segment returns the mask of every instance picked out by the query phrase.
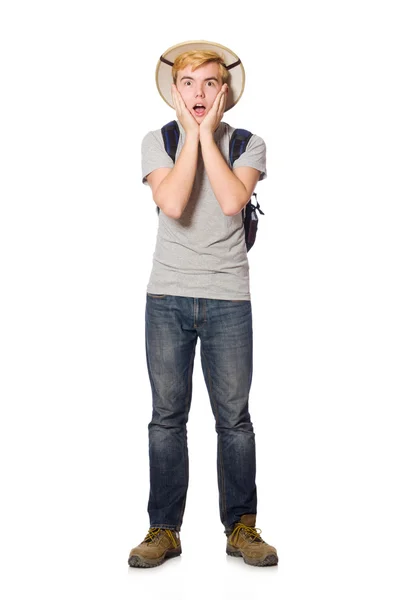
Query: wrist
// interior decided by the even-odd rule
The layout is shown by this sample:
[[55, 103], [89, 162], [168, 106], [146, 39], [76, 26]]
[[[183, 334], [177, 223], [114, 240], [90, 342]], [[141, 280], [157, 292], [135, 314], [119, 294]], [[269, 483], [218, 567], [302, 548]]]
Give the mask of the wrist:
[[197, 126], [197, 129], [190, 129], [185, 131], [186, 137], [185, 143], [194, 143], [198, 144], [200, 137], [199, 133], [199, 129]]
[[201, 144], [209, 144], [214, 141], [213, 132], [210, 130], [201, 129], [201, 126], [200, 129], [200, 140]]

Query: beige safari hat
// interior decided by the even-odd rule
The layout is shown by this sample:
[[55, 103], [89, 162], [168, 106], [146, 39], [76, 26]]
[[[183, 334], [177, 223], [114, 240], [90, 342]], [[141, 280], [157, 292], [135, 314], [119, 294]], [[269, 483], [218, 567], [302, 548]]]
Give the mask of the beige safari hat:
[[224, 64], [229, 72], [228, 85], [229, 89], [226, 102], [225, 112], [234, 106], [240, 99], [244, 90], [245, 80], [245, 73], [244, 68], [240, 59], [233, 51], [218, 43], [201, 40], [184, 42], [171, 47], [162, 54], [158, 62], [156, 70], [156, 82], [158, 90], [162, 98], [170, 107], [174, 108], [172, 98], [171, 86], [173, 82], [172, 75], [172, 67], [177, 56], [187, 51], [196, 50], [210, 50], [218, 53], [224, 60]]

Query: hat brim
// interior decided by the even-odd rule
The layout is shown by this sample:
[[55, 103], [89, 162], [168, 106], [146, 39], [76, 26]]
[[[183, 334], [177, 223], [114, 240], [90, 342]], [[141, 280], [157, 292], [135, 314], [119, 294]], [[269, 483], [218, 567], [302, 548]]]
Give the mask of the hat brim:
[[245, 82], [245, 71], [240, 59], [235, 53], [226, 47], [217, 43], [201, 40], [199, 41], [190, 41], [178, 44], [170, 48], [164, 52], [158, 62], [156, 69], [156, 82], [158, 90], [162, 98], [170, 107], [175, 109], [173, 104], [171, 87], [173, 82], [172, 75], [172, 66], [177, 56], [187, 51], [196, 50], [211, 50], [216, 52], [222, 56], [230, 74], [227, 83], [229, 89], [225, 108], [225, 112], [235, 106], [240, 99], [244, 90]]

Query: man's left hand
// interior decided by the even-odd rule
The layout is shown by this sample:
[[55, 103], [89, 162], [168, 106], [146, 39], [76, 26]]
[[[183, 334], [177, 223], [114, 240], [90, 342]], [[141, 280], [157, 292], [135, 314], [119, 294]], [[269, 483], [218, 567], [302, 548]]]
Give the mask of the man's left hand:
[[200, 136], [205, 135], [211, 134], [212, 135], [217, 128], [222, 119], [226, 102], [228, 88], [227, 84], [223, 84], [223, 85], [214, 102], [212, 107], [203, 120], [200, 125]]

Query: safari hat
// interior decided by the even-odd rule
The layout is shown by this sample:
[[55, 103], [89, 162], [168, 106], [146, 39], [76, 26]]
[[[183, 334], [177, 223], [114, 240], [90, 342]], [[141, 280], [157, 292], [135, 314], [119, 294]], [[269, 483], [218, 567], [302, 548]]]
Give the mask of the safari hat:
[[244, 68], [240, 59], [233, 51], [218, 43], [201, 40], [184, 42], [171, 47], [162, 54], [157, 64], [156, 73], [156, 82], [158, 90], [162, 98], [170, 107], [174, 108], [172, 98], [171, 86], [173, 82], [172, 73], [172, 67], [177, 56], [187, 51], [196, 50], [210, 50], [219, 54], [224, 60], [224, 64], [229, 72], [229, 77], [227, 83], [229, 89], [225, 108], [225, 112], [231, 108], [238, 102], [242, 95], [244, 89], [245, 79], [245, 73]]

